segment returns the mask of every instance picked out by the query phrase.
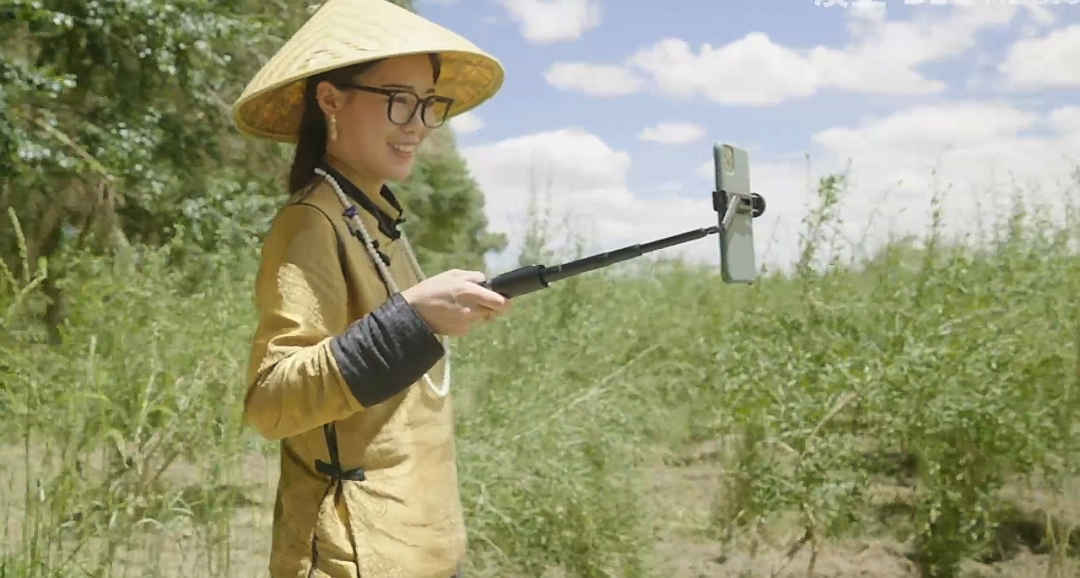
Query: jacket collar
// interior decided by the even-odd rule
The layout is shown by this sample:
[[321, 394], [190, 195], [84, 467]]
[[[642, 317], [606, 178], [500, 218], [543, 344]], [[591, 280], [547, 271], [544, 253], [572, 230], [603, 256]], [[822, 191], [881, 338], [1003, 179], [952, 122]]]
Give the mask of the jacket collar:
[[389, 187], [384, 185], [381, 189], [379, 197], [373, 198], [359, 188], [349, 177], [349, 170], [338, 162], [333, 162], [328, 159], [324, 159], [319, 166], [336, 180], [346, 195], [377, 220], [380, 232], [391, 240], [395, 240], [402, 235], [398, 227], [406, 221], [403, 216], [404, 212], [398, 200]]

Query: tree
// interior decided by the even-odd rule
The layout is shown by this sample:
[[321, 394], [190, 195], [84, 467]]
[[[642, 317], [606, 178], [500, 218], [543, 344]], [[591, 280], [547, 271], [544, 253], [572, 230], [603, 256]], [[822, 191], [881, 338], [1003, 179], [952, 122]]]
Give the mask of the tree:
[[508, 243], [505, 234], [487, 232], [488, 222], [484, 213], [484, 196], [456, 147], [456, 140], [447, 126], [434, 132], [429, 138], [410, 179], [396, 188], [409, 214], [404, 227], [411, 240], [415, 242], [418, 259], [426, 270], [441, 271], [450, 268], [464, 268], [484, 270], [484, 258], [490, 251], [502, 251]]
[[[44, 288], [50, 299], [48, 317], [53, 342], [57, 340], [63, 315], [59, 283], [64, 267], [63, 251], [67, 248], [115, 249], [131, 241], [153, 245], [163, 242], [181, 228], [198, 232], [190, 241], [199, 248], [210, 251], [228, 242], [243, 221], [257, 221], [268, 204], [258, 193], [265, 153], [237, 156], [236, 139], [229, 135], [225, 95], [234, 92], [267, 42], [254, 2], [239, 0], [196, 0], [86, 3], [79, 0], [11, 0], [0, 14], [0, 119], [0, 209], [14, 208], [28, 235], [27, 249], [32, 263], [42, 256], [50, 261], [50, 272]], [[12, 230], [0, 227], [0, 259], [17, 266]], [[216, 200], [213, 218], [207, 219], [207, 199]], [[238, 192], [247, 193], [227, 202], [223, 199]]]
[[[30, 263], [46, 257], [49, 263], [47, 320], [53, 342], [59, 340], [64, 316], [61, 283], [67, 249], [108, 252], [132, 245], [152, 247], [170, 242], [177, 267], [194, 260], [199, 266], [189, 267], [194, 285], [207, 270], [206, 263], [231, 257], [256, 242], [285, 196], [282, 184], [291, 155], [290, 147], [244, 138], [231, 126], [229, 104], [240, 94], [251, 75], [309, 15], [307, 3], [245, 0], [162, 0], [88, 3], [80, 0], [9, 0], [0, 11], [0, 188], [0, 213], [13, 206], [26, 233]], [[447, 137], [434, 155], [421, 158], [419, 173], [403, 186], [403, 200], [412, 211], [418, 251], [430, 262], [437, 254], [458, 265], [482, 262], [484, 252], [501, 247], [499, 237], [486, 233], [482, 194], [470, 177], [447, 129], [439, 131]], [[0, 258], [16, 271], [20, 260], [11, 227], [0, 227]], [[410, 0], [391, 0], [411, 10]]]

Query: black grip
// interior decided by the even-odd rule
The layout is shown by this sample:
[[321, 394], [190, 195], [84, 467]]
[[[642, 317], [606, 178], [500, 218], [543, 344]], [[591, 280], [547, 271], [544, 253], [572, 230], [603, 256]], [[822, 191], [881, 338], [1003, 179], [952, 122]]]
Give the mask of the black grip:
[[481, 285], [508, 298], [513, 298], [546, 288], [548, 284], [544, 275], [546, 268], [542, 265], [532, 265], [510, 271], [496, 276], [480, 284]]
[[752, 193], [751, 197], [752, 217], [757, 218], [761, 216], [766, 210], [766, 203], [763, 197], [756, 193]]

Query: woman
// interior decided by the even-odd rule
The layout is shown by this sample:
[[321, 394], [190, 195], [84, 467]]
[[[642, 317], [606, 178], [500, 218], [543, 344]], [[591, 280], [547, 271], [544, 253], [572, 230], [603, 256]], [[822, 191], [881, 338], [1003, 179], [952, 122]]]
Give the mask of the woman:
[[405, 237], [397, 230], [403, 212], [385, 182], [408, 178], [419, 146], [436, 126], [490, 98], [500, 88], [504, 73], [498, 62], [464, 39], [384, 0], [329, 0], [256, 75], [234, 107], [237, 128], [248, 135], [297, 144], [288, 183], [291, 196], [266, 233], [255, 293], [260, 318], [249, 365], [245, 417], [266, 439], [281, 440], [281, 465], [274, 519], [270, 573], [273, 578], [322, 577], [345, 578], [452, 578], [465, 557], [466, 540], [456, 472], [452, 406], [448, 397], [449, 365], [441, 339], [465, 334], [477, 320], [507, 312], [509, 301], [480, 285], [485, 275], [474, 271], [448, 271], [425, 280]]

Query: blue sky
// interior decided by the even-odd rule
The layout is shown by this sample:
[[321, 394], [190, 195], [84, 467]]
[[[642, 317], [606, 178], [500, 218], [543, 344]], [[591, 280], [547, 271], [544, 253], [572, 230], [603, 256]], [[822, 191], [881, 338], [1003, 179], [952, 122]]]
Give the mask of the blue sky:
[[[887, 0], [868, 10], [841, 6], [821, 7], [808, 0], [778, 2], [674, 0], [416, 0], [420, 14], [461, 34], [502, 60], [508, 75], [501, 93], [455, 124], [460, 144], [487, 196], [493, 227], [517, 237], [521, 203], [527, 194], [520, 174], [534, 167], [555, 183], [549, 202], [556, 212], [570, 208], [583, 216], [590, 242], [598, 248], [611, 248], [708, 224], [710, 179], [706, 168], [714, 141], [727, 141], [750, 149], [755, 187], [770, 200], [770, 216], [757, 228], [761, 257], [783, 266], [797, 252], [797, 226], [809, 198], [802, 154], [811, 153], [813, 177], [854, 163], [847, 236], [853, 243], [873, 247], [890, 230], [917, 231], [926, 224], [930, 170], [937, 166], [945, 183], [953, 186], [947, 205], [957, 232], [972, 224], [971, 212], [1007, 183], [990, 172], [1011, 170], [1047, 189], [1075, 167], [1049, 152], [1080, 152], [1080, 110], [1072, 108], [1080, 92], [1080, 4], [978, 0], [966, 6], [905, 5], [904, 0]], [[642, 131], [659, 123], [697, 124], [696, 138], [658, 142], [640, 139]], [[603, 74], [616, 74], [627, 85], [605, 96], [589, 95]], [[689, 247], [687, 257], [715, 260], [715, 242]], [[875, 211], [893, 219], [889, 224], [869, 224]], [[653, 57], [626, 64], [633, 54], [653, 53]], [[492, 261], [498, 269], [513, 251]], [[578, 26], [591, 9], [591, 25]], [[523, 155], [536, 162], [523, 166]]]

